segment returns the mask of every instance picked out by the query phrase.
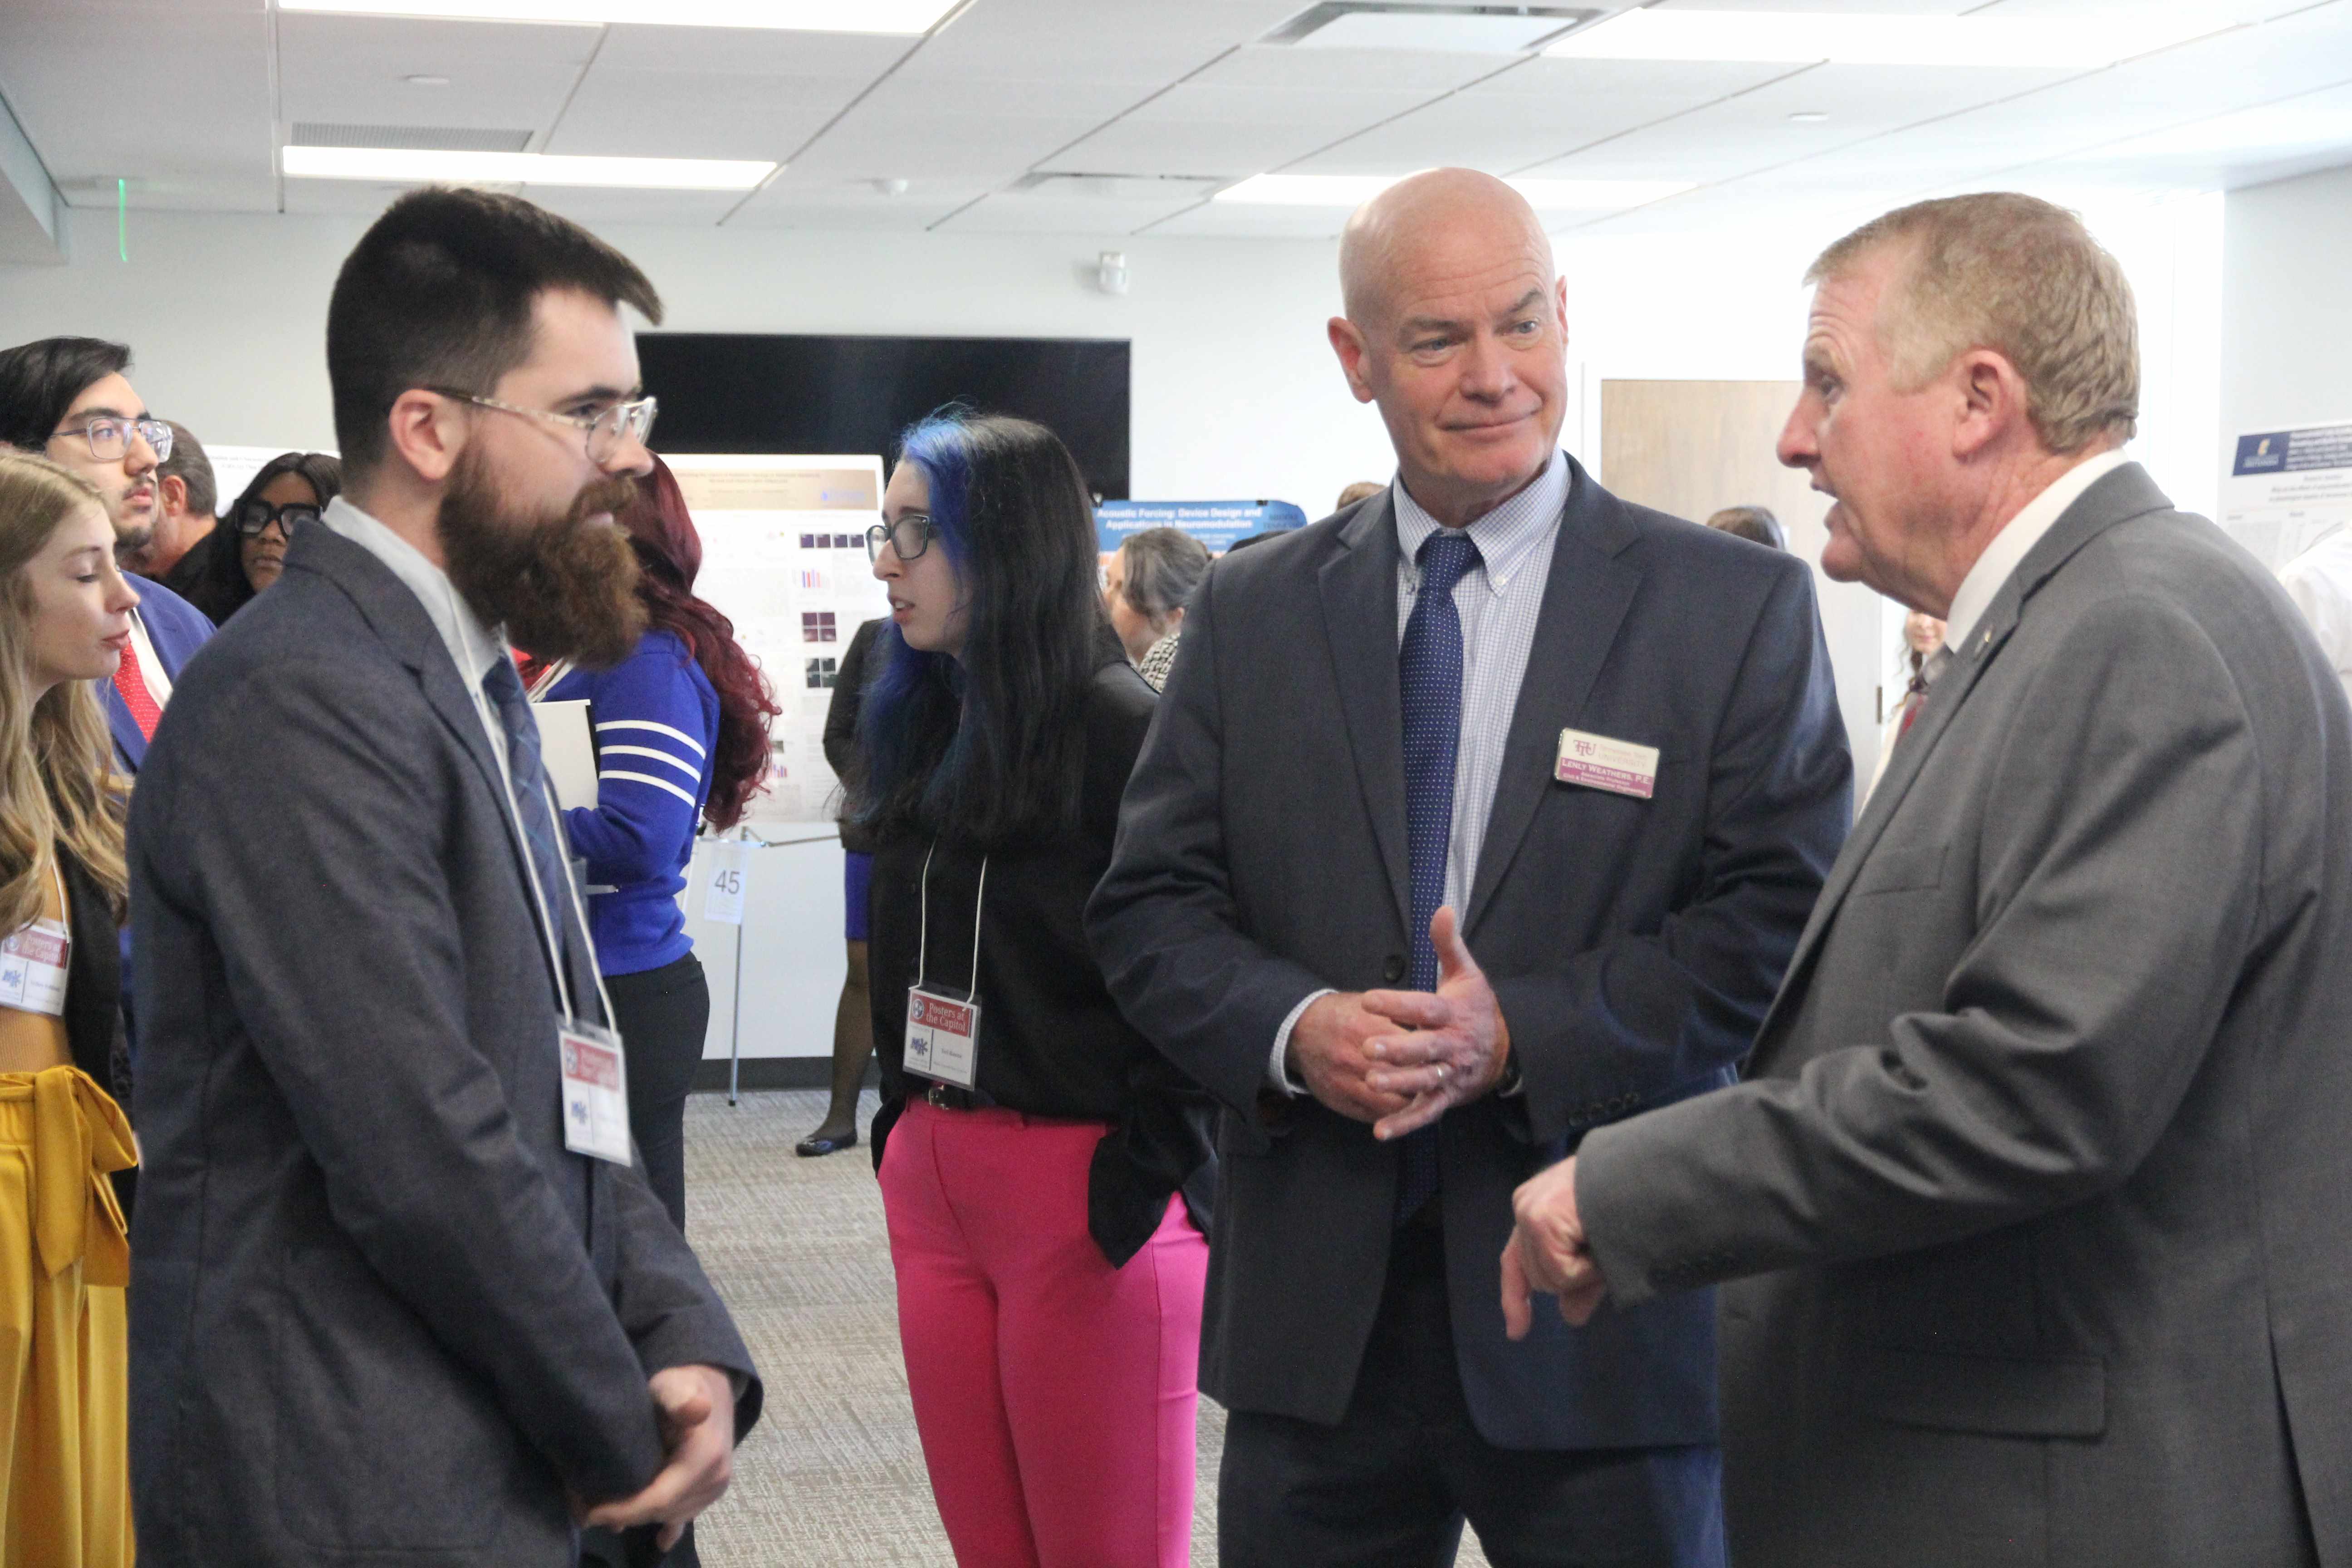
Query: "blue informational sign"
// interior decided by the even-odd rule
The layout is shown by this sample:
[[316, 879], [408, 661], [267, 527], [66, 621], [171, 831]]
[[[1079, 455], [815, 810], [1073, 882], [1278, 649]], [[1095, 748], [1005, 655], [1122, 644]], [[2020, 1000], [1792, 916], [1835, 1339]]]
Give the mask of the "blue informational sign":
[[1255, 533], [1297, 528], [1308, 521], [1303, 510], [1286, 501], [1260, 500], [1217, 501], [1105, 501], [1097, 506], [1098, 548], [1105, 555], [1116, 552], [1128, 536], [1153, 528], [1174, 527], [1194, 537], [1213, 553], [1223, 552], [1234, 541]]

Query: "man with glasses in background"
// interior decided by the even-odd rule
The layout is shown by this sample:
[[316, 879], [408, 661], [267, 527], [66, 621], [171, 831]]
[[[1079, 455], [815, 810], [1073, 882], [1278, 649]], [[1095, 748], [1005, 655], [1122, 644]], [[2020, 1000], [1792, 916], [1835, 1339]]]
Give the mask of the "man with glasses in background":
[[193, 671], [133, 799], [129, 847], [144, 1035], [137, 1093], [146, 1173], [131, 1240], [131, 1468], [141, 1561], [149, 1568], [405, 1561], [463, 1568], [573, 1568], [579, 1523], [642, 1531], [630, 1561], [660, 1557], [729, 1483], [734, 1443], [757, 1417], [761, 1388], [731, 1319], [646, 1180], [628, 1131], [626, 1043], [617, 1037], [509, 638], [543, 657], [608, 666], [633, 650], [644, 626], [634, 553], [612, 515], [632, 497], [652, 418], [623, 303], [658, 322], [660, 300], [635, 266], [583, 229], [511, 195], [430, 188], [394, 201], [344, 262], [328, 308], [327, 358], [346, 486], [315, 526], [297, 530], [278, 584], [238, 613]]
[[[0, 351], [0, 441], [47, 457], [89, 480], [101, 491], [114, 530], [118, 559], [133, 558], [152, 542], [163, 491], [158, 469], [174, 449], [172, 426], [152, 417], [125, 375], [131, 355], [125, 345], [88, 337], [57, 337]], [[176, 594], [145, 577], [132, 582], [141, 602], [131, 615], [131, 639], [104, 700], [120, 769], [136, 774], [183, 668], [214, 630], [210, 621]]]

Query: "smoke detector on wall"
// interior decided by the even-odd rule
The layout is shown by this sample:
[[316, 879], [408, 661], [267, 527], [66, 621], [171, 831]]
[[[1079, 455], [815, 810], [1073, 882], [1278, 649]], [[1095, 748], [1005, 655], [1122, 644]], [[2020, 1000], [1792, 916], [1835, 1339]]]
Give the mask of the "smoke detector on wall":
[[1448, 5], [1431, 0], [1326, 0], [1305, 10], [1265, 37], [1264, 43], [1300, 47], [1500, 54], [1532, 53], [1606, 15], [1610, 7], [1483, 4]]

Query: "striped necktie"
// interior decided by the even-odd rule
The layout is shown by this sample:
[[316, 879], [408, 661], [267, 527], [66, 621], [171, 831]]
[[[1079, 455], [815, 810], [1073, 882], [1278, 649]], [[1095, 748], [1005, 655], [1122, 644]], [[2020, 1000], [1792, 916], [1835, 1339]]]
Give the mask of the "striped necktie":
[[509, 766], [516, 806], [547, 916], [555, 931], [559, 951], [568, 950], [568, 924], [562, 913], [567, 893], [562, 841], [550, 809], [538, 728], [519, 674], [511, 659], [501, 655], [482, 679], [482, 687], [496, 707], [508, 742]]

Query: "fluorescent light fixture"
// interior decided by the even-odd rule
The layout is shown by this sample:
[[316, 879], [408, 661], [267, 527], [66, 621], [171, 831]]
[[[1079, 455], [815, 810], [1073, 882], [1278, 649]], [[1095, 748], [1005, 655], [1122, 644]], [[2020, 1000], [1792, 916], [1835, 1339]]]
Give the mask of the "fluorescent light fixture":
[[2217, 24], [2183, 8], [2158, 6], [2098, 17], [2020, 18], [1983, 16], [1897, 16], [1818, 12], [1715, 11], [1650, 8], [1625, 12], [1570, 35], [1543, 51], [1553, 58], [2077, 68], [2101, 67], [2216, 30]]
[[282, 169], [287, 177], [358, 180], [385, 183], [426, 183], [734, 191], [753, 189], [777, 167], [772, 162], [625, 157], [604, 157], [409, 149], [290, 146], [281, 149]]
[[[1268, 174], [1254, 176], [1216, 194], [1214, 201], [1247, 205], [1351, 208], [1361, 205], [1404, 175], [1295, 175]], [[1617, 210], [1641, 205], [1695, 188], [1692, 182], [1614, 180], [1515, 179], [1507, 182], [1539, 211]]]
[[1601, 14], [1596, 6], [1437, 4], [1423, 0], [1321, 0], [1268, 34], [1262, 42], [1302, 47], [1497, 54], [1525, 53]]
[[685, 26], [823, 32], [903, 35], [925, 34], [960, 0], [278, 0], [281, 11], [545, 24]]

